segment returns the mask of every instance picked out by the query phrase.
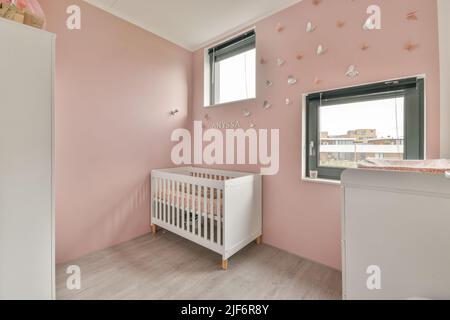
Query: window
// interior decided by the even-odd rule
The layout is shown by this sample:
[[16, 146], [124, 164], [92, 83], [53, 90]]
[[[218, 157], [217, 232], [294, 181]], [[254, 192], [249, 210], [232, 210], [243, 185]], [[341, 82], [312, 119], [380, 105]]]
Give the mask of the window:
[[210, 65], [209, 90], [209, 104], [214, 105], [255, 98], [256, 96], [256, 35], [254, 30], [252, 30], [221, 44], [209, 49], [208, 53]]
[[359, 162], [368, 158], [400, 160], [406, 159], [415, 160], [424, 159], [424, 80], [415, 78], [407, 79], [313, 94], [306, 96], [306, 176], [310, 177], [312, 171], [317, 173], [318, 178], [323, 179], [340, 180], [341, 173], [347, 168], [356, 168]]

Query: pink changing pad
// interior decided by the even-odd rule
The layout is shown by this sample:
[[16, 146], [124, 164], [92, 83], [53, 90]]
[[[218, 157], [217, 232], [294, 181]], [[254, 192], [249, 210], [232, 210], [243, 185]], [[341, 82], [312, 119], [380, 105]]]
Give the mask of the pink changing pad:
[[383, 170], [392, 171], [420, 172], [424, 173], [439, 174], [444, 174], [450, 170], [450, 160], [443, 159], [433, 160], [388, 160], [372, 159], [370, 158], [363, 161], [358, 164], [358, 168], [365, 169]]

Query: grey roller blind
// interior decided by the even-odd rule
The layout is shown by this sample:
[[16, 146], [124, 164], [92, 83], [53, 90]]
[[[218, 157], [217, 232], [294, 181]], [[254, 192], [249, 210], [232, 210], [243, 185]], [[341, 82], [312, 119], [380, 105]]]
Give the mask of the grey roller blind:
[[210, 49], [209, 50], [209, 54], [214, 62], [219, 62], [226, 59], [245, 52], [256, 48], [256, 35], [254, 30], [252, 30], [239, 36]]

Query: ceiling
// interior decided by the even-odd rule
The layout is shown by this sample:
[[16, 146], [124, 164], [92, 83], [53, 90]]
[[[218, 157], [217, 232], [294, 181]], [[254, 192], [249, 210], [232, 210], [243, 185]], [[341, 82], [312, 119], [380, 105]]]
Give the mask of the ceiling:
[[230, 33], [286, 8], [303, 0], [83, 0], [130, 22], [191, 51], [196, 50]]

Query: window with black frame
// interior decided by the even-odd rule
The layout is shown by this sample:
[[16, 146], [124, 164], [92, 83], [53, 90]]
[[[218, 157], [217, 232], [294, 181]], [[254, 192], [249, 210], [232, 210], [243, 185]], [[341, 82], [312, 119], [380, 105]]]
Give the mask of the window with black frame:
[[215, 105], [256, 98], [256, 35], [255, 30], [251, 30], [211, 48], [207, 51], [210, 65], [209, 90], [209, 105]]
[[424, 159], [424, 80], [420, 78], [405, 79], [312, 94], [306, 96], [306, 177], [333, 180], [339, 180], [343, 171], [348, 168], [356, 168], [359, 162], [369, 158], [396, 160], [415, 160]]

